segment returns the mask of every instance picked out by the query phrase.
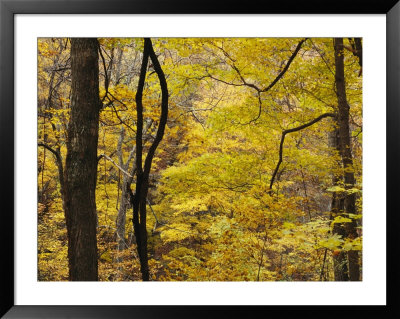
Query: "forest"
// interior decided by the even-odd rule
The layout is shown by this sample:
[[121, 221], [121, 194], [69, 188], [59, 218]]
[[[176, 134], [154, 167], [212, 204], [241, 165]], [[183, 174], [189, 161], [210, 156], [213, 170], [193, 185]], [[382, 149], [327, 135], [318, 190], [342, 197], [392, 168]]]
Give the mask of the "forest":
[[362, 38], [39, 38], [37, 44], [37, 163], [38, 281], [361, 281], [362, 275]]

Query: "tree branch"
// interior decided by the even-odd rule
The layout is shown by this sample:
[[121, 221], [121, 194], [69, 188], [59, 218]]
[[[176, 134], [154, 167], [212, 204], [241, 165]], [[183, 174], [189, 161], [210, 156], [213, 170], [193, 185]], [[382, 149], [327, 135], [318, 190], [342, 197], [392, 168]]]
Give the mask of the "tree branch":
[[105, 78], [105, 84], [104, 82], [105, 87], [105, 91], [106, 91], [104, 96], [103, 97], [101, 101], [103, 103], [108, 94], [109, 81], [108, 76], [108, 71], [106, 67], [105, 59], [102, 52], [100, 44], [98, 49], [101, 57], [104, 70]]
[[299, 131], [312, 125], [327, 117], [333, 117], [337, 116], [333, 113], [324, 113], [318, 117], [313, 120], [302, 125], [294, 128], [288, 129], [283, 131], [280, 143], [279, 156], [279, 160], [272, 175], [270, 183], [270, 192], [272, 192], [272, 187], [274, 182], [281, 163], [282, 163], [283, 159], [283, 146], [285, 138], [286, 135], [293, 132]]
[[114, 162], [116, 161], [112, 160], [113, 159], [105, 154], [101, 154], [98, 156], [98, 160], [104, 157], [105, 158], [111, 162], [115, 166], [124, 174], [129, 177], [133, 178], [133, 176], [129, 173], [116, 163]]
[[289, 59], [284, 68], [274, 80], [265, 88], [260, 91], [262, 92], [266, 92], [272, 88], [282, 77], [286, 72], [291, 64], [298, 53], [302, 45], [307, 39], [307, 37], [299, 42], [295, 50], [292, 55]]
[[240, 71], [235, 64], [235, 60], [222, 48], [217, 46], [232, 63], [230, 66], [238, 75], [242, 83], [240, 84], [230, 83], [223, 80], [217, 78], [213, 76], [207, 71], [207, 77], [223, 83], [228, 85], [237, 86], [246, 86], [252, 88], [257, 91], [258, 95], [259, 109], [258, 115], [256, 117], [245, 123], [238, 123], [243, 125], [247, 125], [258, 120], [261, 115], [262, 108], [261, 93], [264, 93], [270, 90], [283, 76], [286, 73], [294, 59], [300, 50], [302, 45], [308, 38], [305, 38], [298, 43], [295, 50], [290, 57], [285, 66], [282, 70], [277, 76], [269, 85], [262, 89], [255, 85], [256, 84], [249, 83], [245, 80]]
[[239, 121], [239, 124], [244, 125], [246, 125], [251, 124], [251, 123], [256, 121], [260, 118], [262, 110], [262, 105], [261, 94], [259, 90], [257, 93], [258, 97], [258, 101], [259, 107], [258, 115], [254, 118], [245, 123], [240, 123]]
[[133, 128], [124, 121], [123, 121], [119, 115], [117, 110], [113, 104], [111, 104], [112, 107], [117, 117], [120, 121], [121, 124], [123, 124], [129, 128], [132, 132], [136, 132]]
[[56, 158], [60, 156], [60, 154], [56, 151], [53, 149], [48, 145], [44, 143], [38, 143], [38, 146], [44, 147], [45, 148], [54, 154]]

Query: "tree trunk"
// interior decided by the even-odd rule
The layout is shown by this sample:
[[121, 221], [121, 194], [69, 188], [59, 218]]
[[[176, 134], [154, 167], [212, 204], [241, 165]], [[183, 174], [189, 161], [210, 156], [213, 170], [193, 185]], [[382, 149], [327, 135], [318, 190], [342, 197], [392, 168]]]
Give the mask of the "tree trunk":
[[[147, 38], [144, 41], [143, 59], [141, 67], [136, 98], [137, 122], [136, 145], [136, 189], [134, 195], [130, 192], [133, 209], [133, 224], [137, 244], [137, 248], [141, 266], [142, 280], [148, 282], [150, 278], [149, 274], [147, 248], [146, 209], [146, 204], [149, 182], [149, 176], [154, 155], [157, 148], [163, 137], [168, 115], [168, 91], [166, 79], [153, 48], [151, 40]], [[142, 99], [149, 56], [151, 59], [154, 69], [158, 76], [162, 93], [161, 104], [161, 113], [157, 132], [153, 142], [149, 149], [143, 165], [142, 161], [143, 155], [143, 142], [142, 138], [143, 134], [143, 108]]]
[[72, 82], [70, 119], [68, 127], [67, 150], [65, 173], [65, 208], [68, 239], [69, 279], [73, 281], [98, 281], [97, 245], [96, 232], [96, 210], [95, 193], [97, 173], [97, 153], [100, 103], [99, 92], [99, 78], [98, 55], [99, 44], [97, 39], [72, 38], [71, 43], [71, 72]]
[[[345, 251], [335, 251], [333, 256], [334, 270], [334, 277], [335, 281], [349, 281], [347, 259], [347, 255]], [[331, 209], [331, 219], [341, 215], [344, 209], [344, 199], [342, 195], [338, 192], [334, 192], [332, 196]], [[334, 131], [330, 133], [330, 146], [336, 150], [340, 152], [339, 141], [339, 132], [337, 128]], [[337, 234], [342, 236], [342, 238], [346, 238], [346, 231], [343, 223], [335, 223], [333, 227], [333, 234]], [[334, 175], [332, 179], [333, 186], [339, 185], [343, 178], [339, 178], [338, 176]]]
[[[122, 190], [120, 206], [118, 212], [116, 223], [116, 238], [118, 242], [118, 251], [122, 251], [127, 248], [127, 244], [125, 238], [126, 213], [126, 212], [130, 205], [129, 196], [129, 195], [126, 190], [127, 188], [131, 183], [128, 183], [127, 180], [129, 177], [124, 176], [123, 179], [122, 186]], [[117, 262], [120, 262], [120, 259], [118, 259]]]
[[[345, 83], [344, 71], [343, 38], [334, 38], [335, 64], [335, 75], [336, 93], [338, 101], [338, 120], [339, 142], [339, 147], [344, 171], [343, 176], [345, 189], [349, 189], [354, 188], [355, 182], [351, 145], [349, 121], [350, 113], [350, 107], [347, 101]], [[349, 281], [360, 281], [360, 271], [358, 251], [348, 251], [349, 271]], [[349, 214], [356, 214], [356, 200], [355, 193], [344, 193], [344, 209], [345, 217], [349, 217]], [[353, 239], [357, 237], [357, 224], [355, 220], [351, 220], [353, 221], [345, 224], [346, 233], [345, 237]]]
[[[123, 173], [123, 176], [121, 188], [121, 201], [120, 206], [118, 212], [116, 224], [116, 231], [115, 235], [118, 242], [118, 247], [119, 251], [124, 250], [128, 246], [125, 240], [126, 210], [131, 206], [130, 199], [128, 189], [130, 189], [136, 170], [136, 161], [134, 161], [132, 167], [130, 167], [132, 160], [136, 155], [136, 145], [132, 147], [132, 148], [125, 163], [122, 154], [122, 145], [124, 140], [125, 132], [124, 126], [121, 130], [119, 142], [118, 141], [117, 153], [119, 160], [119, 164], [129, 175]], [[151, 126], [153, 122], [152, 120], [147, 120], [144, 125], [143, 132], [143, 141], [144, 143], [148, 141], [151, 136], [147, 133]]]

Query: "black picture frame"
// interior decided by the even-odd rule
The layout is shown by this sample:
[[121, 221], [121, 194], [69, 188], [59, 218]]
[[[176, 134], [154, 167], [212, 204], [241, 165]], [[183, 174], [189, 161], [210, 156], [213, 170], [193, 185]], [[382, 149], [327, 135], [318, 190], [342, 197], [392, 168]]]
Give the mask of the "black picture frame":
[[[398, 253], [398, 238], [395, 234], [398, 218], [397, 184], [399, 179], [398, 163], [400, 162], [399, 149], [400, 125], [400, 67], [399, 63], [400, 51], [400, 3], [396, 0], [318, 0], [274, 2], [249, 0], [244, 3], [230, 3], [212, 0], [196, 1], [170, 0], [82, 0], [54, 0], [50, 1], [30, 0], [0, 0], [0, 149], [1, 213], [0, 242], [1, 270], [0, 275], [1, 303], [0, 314], [6, 318], [196, 318], [213, 317], [224, 318], [234, 315], [244, 317], [260, 312], [263, 316], [277, 316], [292, 315], [297, 317], [318, 315], [331, 317], [356, 318], [369, 315], [379, 318], [400, 317], [398, 304], [399, 298], [398, 290], [399, 276], [395, 274], [395, 258]], [[30, 306], [14, 305], [14, 200], [14, 130], [14, 14], [113, 14], [149, 14], [282, 14], [385, 14], [387, 21], [386, 37], [387, 43], [387, 81], [386, 130], [387, 137], [386, 172], [381, 168], [387, 179], [387, 206], [387, 306], [381, 306], [177, 306]]]

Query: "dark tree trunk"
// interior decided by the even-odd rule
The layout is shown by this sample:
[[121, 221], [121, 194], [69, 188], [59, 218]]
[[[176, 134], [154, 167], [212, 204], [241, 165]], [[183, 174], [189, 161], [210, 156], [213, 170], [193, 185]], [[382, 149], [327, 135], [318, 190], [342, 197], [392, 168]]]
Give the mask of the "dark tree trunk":
[[[163, 137], [168, 115], [168, 92], [166, 79], [155, 53], [150, 39], [146, 38], [144, 41], [143, 59], [139, 77], [138, 88], [136, 95], [137, 123], [136, 148], [136, 188], [134, 196], [131, 194], [133, 210], [133, 223], [139, 257], [141, 266], [142, 280], [149, 281], [150, 277], [149, 275], [147, 245], [146, 212], [146, 204], [149, 182], [149, 176], [154, 155], [157, 148]], [[158, 76], [162, 93], [161, 106], [161, 113], [157, 132], [153, 142], [148, 151], [144, 164], [144, 168], [142, 167], [143, 149], [143, 109], [142, 98], [149, 56], [151, 59], [154, 69]]]
[[[347, 101], [345, 84], [344, 65], [343, 38], [334, 38], [335, 64], [335, 73], [336, 93], [338, 100], [338, 118], [339, 144], [340, 154], [342, 159], [344, 183], [345, 189], [349, 189], [354, 188], [355, 182], [351, 149], [350, 129], [349, 125], [350, 107]], [[358, 251], [348, 251], [349, 271], [349, 281], [360, 281], [360, 269]], [[344, 196], [344, 209], [345, 217], [349, 217], [349, 214], [356, 214], [356, 200], [355, 193], [350, 194], [346, 193]], [[355, 220], [345, 225], [346, 231], [346, 235], [345, 237], [353, 239], [357, 237], [357, 224]]]
[[360, 38], [349, 38], [349, 40], [351, 47], [350, 49], [354, 56], [355, 56], [359, 59], [358, 60], [360, 67], [359, 76], [361, 76], [362, 72], [362, 63], [363, 65], [362, 56], [362, 39]]
[[362, 69], [362, 42], [361, 38], [354, 38], [354, 42], [355, 44], [354, 46], [356, 50], [356, 55], [359, 59], [359, 64]]
[[[122, 126], [118, 145], [117, 152], [119, 160], [119, 165], [124, 169], [121, 188], [121, 200], [116, 222], [116, 231], [115, 235], [118, 242], [118, 248], [120, 252], [129, 246], [125, 240], [126, 211], [131, 207], [129, 192], [128, 188], [129, 190], [133, 181], [133, 176], [135, 175], [137, 162], [135, 160], [131, 168], [130, 167], [132, 160], [136, 155], [136, 145], [132, 147], [126, 162], [124, 162], [122, 154], [122, 146], [125, 134], [125, 130]], [[147, 132], [153, 123], [152, 120], [148, 120], [144, 125], [143, 132], [143, 141], [147, 142], [150, 136]], [[122, 261], [119, 258], [117, 261], [118, 262]], [[128, 176], [125, 172], [129, 173]]]
[[[347, 260], [347, 255], [345, 251], [335, 251], [333, 256], [334, 268], [334, 277], [335, 281], [347, 281], [349, 280]], [[331, 219], [341, 215], [344, 209], [344, 199], [340, 192], [334, 192], [332, 196], [331, 209]], [[330, 146], [336, 150], [340, 152], [339, 139], [339, 132], [337, 128], [331, 133], [330, 140]], [[333, 234], [337, 234], [342, 236], [342, 238], [346, 238], [346, 232], [345, 227], [343, 223], [335, 223], [333, 227]], [[338, 176], [334, 175], [332, 179], [333, 185], [339, 185], [343, 178], [342, 176]], [[340, 165], [342, 163], [337, 163]]]
[[99, 78], [98, 55], [99, 45], [97, 39], [72, 38], [71, 43], [71, 71], [72, 83], [70, 119], [68, 127], [67, 150], [65, 173], [65, 209], [68, 237], [69, 280], [74, 281], [98, 281], [97, 245], [96, 232], [96, 211], [95, 194], [97, 171], [97, 154], [99, 119], [100, 102], [99, 95]]

